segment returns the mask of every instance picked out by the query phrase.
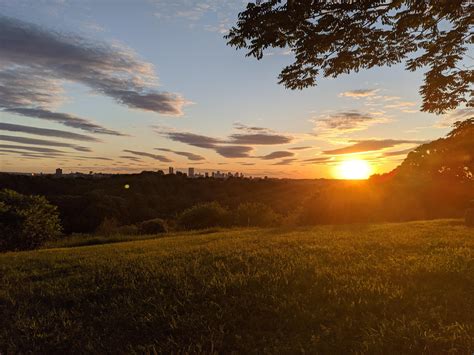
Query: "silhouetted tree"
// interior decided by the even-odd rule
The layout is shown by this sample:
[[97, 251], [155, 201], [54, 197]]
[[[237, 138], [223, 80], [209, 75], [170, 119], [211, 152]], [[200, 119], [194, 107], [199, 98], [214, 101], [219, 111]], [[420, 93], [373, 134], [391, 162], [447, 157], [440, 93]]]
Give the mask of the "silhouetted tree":
[[13, 250], [22, 250], [33, 249], [41, 245], [45, 242], [53, 239], [57, 237], [61, 234], [61, 228], [56, 207], [52, 205], [42, 196], [29, 196], [23, 195], [11, 190], [3, 189], [0, 193], [0, 251]]
[[445, 138], [441, 138], [432, 142], [420, 146], [410, 153], [402, 164], [395, 171], [396, 175], [416, 177], [418, 179], [422, 176], [426, 176], [432, 178], [442, 178], [459, 181], [474, 181], [474, 117], [466, 120], [455, 123], [454, 128]]
[[341, 74], [384, 65], [393, 65], [406, 60], [406, 68], [411, 71], [427, 66], [425, 80], [420, 90], [423, 100], [422, 111], [441, 113], [464, 104], [474, 107], [473, 90], [474, 72], [462, 62], [469, 46], [473, 41], [472, 25], [474, 21], [474, 3], [469, 0], [401, 0], [381, 1], [367, 0], [345, 1], [293, 0], [267, 0], [248, 4], [246, 10], [239, 14], [237, 25], [225, 36], [231, 46], [248, 49], [247, 55], [261, 60], [266, 49], [272, 47], [291, 49], [295, 57], [294, 63], [284, 68], [279, 77], [279, 82], [292, 89], [299, 89], [316, 85], [316, 78], [320, 74], [326, 77], [336, 77]]

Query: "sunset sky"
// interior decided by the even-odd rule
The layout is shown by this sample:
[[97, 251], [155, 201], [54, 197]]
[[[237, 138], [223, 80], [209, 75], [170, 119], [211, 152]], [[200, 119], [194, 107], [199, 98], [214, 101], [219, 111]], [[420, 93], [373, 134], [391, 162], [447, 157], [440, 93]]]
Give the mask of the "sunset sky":
[[462, 109], [443, 117], [419, 112], [420, 100], [418, 91], [423, 78], [423, 72], [406, 72], [402, 65], [365, 71], [332, 79], [320, 79], [318, 87], [293, 92], [276, 83], [280, 69], [292, 62], [292, 53], [281, 49], [270, 50], [261, 61], [245, 57], [245, 52], [227, 46], [223, 36], [245, 6], [245, 1], [144, 0], [140, 1], [0, 0], [0, 170], [14, 172], [52, 172], [59, 166], [65, 171], [136, 172], [174, 167], [179, 170], [194, 166], [197, 171], [238, 171], [248, 175], [299, 178], [335, 177], [339, 161], [354, 159], [369, 160], [374, 172], [383, 173], [392, 169], [418, 144], [441, 137], [448, 132], [450, 123], [468, 113]]

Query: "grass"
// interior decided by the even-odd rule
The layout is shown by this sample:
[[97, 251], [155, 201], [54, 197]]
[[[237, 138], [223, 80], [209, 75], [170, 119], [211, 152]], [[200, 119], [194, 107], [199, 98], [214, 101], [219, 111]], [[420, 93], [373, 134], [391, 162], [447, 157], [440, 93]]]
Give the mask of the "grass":
[[37, 353], [122, 353], [216, 352], [266, 353], [472, 353], [474, 346], [474, 230], [463, 226], [460, 221], [444, 221], [348, 226], [326, 226], [288, 230], [269, 229], [237, 230], [198, 233], [79, 247], [56, 248], [0, 255], [0, 353], [32, 352]]

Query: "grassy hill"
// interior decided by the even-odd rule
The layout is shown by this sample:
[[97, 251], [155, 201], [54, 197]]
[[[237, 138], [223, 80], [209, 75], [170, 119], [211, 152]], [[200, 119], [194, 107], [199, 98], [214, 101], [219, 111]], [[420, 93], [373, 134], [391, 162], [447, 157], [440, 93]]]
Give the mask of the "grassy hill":
[[[289, 230], [273, 229], [239, 230], [193, 233], [143, 240], [77, 247], [53, 248], [30, 252], [7, 253], [0, 256], [0, 353], [32, 352], [39, 353], [91, 352], [95, 353], [212, 352], [247, 352], [293, 353], [302, 351], [328, 353], [368, 352], [373, 353], [438, 353], [448, 351], [467, 353], [474, 351], [474, 231], [453, 220], [409, 223], [347, 226], [327, 226]], [[72, 240], [61, 245], [76, 245], [78, 240]], [[90, 238], [88, 244], [105, 241]]]

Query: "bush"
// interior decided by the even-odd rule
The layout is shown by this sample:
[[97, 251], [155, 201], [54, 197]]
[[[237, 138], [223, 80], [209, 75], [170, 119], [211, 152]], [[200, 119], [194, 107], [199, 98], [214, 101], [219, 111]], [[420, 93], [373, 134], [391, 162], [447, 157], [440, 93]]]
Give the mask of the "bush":
[[260, 203], [241, 203], [236, 210], [234, 218], [236, 225], [241, 226], [253, 226], [266, 227], [274, 225], [278, 223], [278, 216], [271, 208], [264, 204]]
[[118, 228], [118, 223], [116, 219], [112, 217], [105, 217], [97, 228], [95, 233], [99, 235], [105, 236], [109, 236], [114, 235], [119, 233]]
[[465, 221], [466, 225], [470, 227], [474, 227], [474, 208], [469, 208], [466, 210], [465, 217]]
[[229, 224], [229, 211], [216, 202], [209, 203], [205, 203], [196, 205], [182, 212], [177, 221], [178, 227], [189, 230], [196, 229], [202, 229], [220, 226], [225, 226]]
[[154, 219], [141, 222], [138, 226], [138, 233], [141, 234], [152, 234], [165, 233], [168, 231], [168, 227], [165, 221], [159, 218]]
[[37, 248], [47, 241], [55, 239], [61, 234], [61, 227], [59, 217], [56, 206], [51, 205], [44, 196], [28, 196], [20, 194], [12, 190], [5, 189], [0, 191], [0, 251], [15, 250], [27, 250]]

